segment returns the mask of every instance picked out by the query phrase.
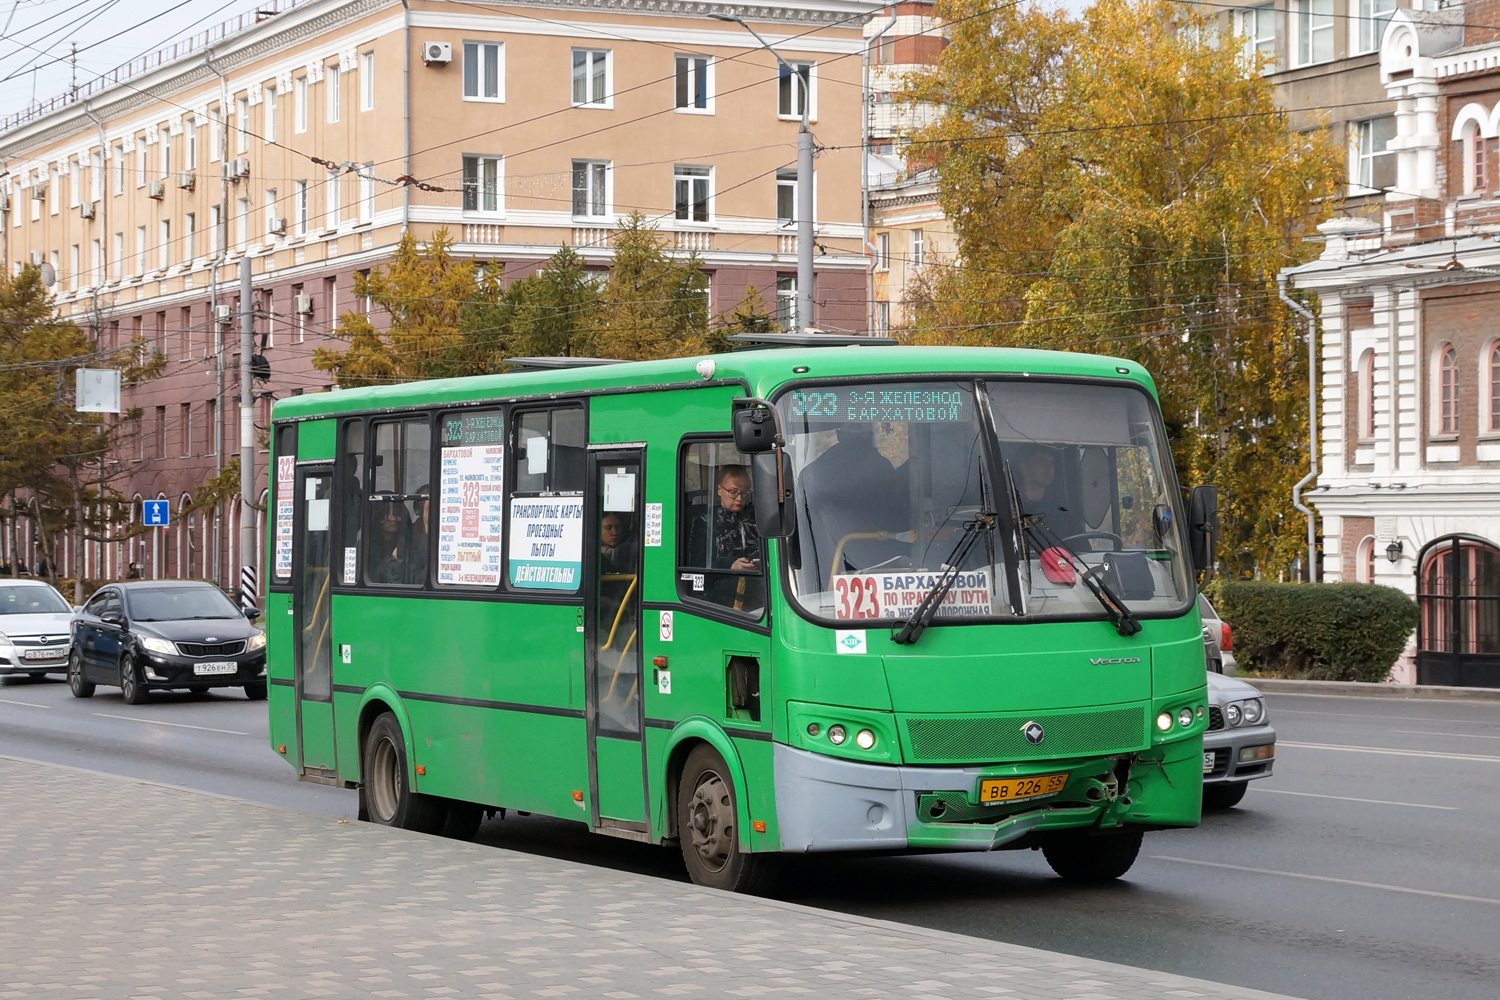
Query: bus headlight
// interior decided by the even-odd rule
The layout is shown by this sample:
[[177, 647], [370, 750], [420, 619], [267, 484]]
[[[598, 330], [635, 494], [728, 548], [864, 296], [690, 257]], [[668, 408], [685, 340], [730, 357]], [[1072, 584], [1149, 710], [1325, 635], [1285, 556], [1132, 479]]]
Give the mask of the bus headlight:
[[1191, 725], [1194, 717], [1191, 709], [1184, 708], [1179, 711], [1177, 720], [1180, 727], [1187, 727]]
[[1171, 729], [1173, 722], [1172, 715], [1168, 712], [1163, 711], [1157, 718], [1156, 721], [1157, 728], [1162, 732], [1166, 732]]
[[831, 744], [836, 746], [841, 745], [845, 742], [847, 736], [845, 728], [842, 725], [836, 724], [829, 727], [828, 732], [828, 738]]
[[873, 748], [876, 741], [875, 736], [871, 730], [867, 729], [861, 729], [856, 735], [855, 740], [858, 747], [863, 750], [869, 750]]

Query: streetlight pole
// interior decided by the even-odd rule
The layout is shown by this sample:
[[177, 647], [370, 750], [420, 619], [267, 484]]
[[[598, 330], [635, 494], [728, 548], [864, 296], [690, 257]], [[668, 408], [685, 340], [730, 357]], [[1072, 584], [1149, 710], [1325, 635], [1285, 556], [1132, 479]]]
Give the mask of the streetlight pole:
[[814, 212], [813, 181], [814, 174], [813, 163], [814, 153], [813, 138], [810, 129], [810, 76], [806, 79], [789, 63], [754, 29], [739, 16], [716, 12], [709, 14], [714, 19], [736, 23], [747, 30], [761, 45], [775, 57], [779, 64], [790, 76], [794, 94], [801, 98], [801, 119], [798, 133], [797, 152], [797, 269], [796, 326], [805, 330], [814, 329], [813, 216]]

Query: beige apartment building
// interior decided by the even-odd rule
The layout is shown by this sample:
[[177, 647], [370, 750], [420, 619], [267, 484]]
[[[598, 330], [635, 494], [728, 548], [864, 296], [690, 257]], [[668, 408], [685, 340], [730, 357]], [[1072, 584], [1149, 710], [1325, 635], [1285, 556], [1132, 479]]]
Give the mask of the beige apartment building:
[[[667, 0], [282, 0], [87, 84], [74, 93], [0, 119], [0, 258], [15, 270], [28, 261], [51, 266], [60, 313], [94, 331], [105, 350], [142, 335], [168, 360], [167, 375], [126, 395], [146, 415], [129, 462], [133, 494], [186, 507], [203, 482], [237, 449], [238, 277], [242, 259], [251, 260], [260, 352], [269, 363], [269, 380], [257, 381], [256, 424], [263, 433], [273, 398], [334, 388], [310, 363], [315, 347], [337, 347], [340, 316], [355, 308], [353, 277], [383, 262], [405, 230], [424, 240], [446, 226], [458, 251], [513, 279], [533, 271], [562, 244], [572, 245], [601, 270], [609, 266], [609, 237], [623, 214], [642, 211], [681, 252], [696, 252], [709, 279], [711, 312], [733, 310], [752, 285], [789, 325], [796, 294], [796, 133], [805, 100], [820, 150], [815, 170], [816, 307], [810, 324], [831, 331], [864, 331], [868, 285], [861, 175], [864, 23], [877, 5], [846, 0], [793, 0], [773, 6]], [[228, 583], [238, 562], [232, 511], [196, 516], [145, 538], [89, 548], [89, 576], [120, 576], [132, 562], [148, 577], [204, 576]], [[784, 57], [788, 71], [741, 26], [711, 17], [722, 12], [745, 18]]]

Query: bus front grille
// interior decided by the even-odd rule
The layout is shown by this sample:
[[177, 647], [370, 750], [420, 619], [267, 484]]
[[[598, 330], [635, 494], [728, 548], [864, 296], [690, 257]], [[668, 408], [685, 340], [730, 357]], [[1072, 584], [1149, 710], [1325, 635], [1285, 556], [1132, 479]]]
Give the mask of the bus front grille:
[[[991, 763], [1031, 759], [1073, 757], [1116, 753], [1140, 749], [1146, 745], [1145, 708], [1139, 706], [1114, 709], [1020, 715], [974, 717], [912, 717], [905, 719], [906, 760], [913, 763]], [[1042, 726], [1043, 738], [1033, 745], [1022, 732], [1032, 721]]]

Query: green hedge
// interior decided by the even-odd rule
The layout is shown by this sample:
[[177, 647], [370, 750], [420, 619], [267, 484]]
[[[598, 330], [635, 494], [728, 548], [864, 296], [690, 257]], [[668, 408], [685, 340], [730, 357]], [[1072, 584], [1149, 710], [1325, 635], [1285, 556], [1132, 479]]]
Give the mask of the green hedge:
[[1308, 583], [1219, 582], [1212, 598], [1220, 615], [1233, 629], [1236, 657], [1241, 666], [1271, 676], [1311, 679], [1384, 682], [1417, 623], [1418, 610], [1412, 599], [1395, 589], [1380, 585], [1352, 583], [1312, 584]]

